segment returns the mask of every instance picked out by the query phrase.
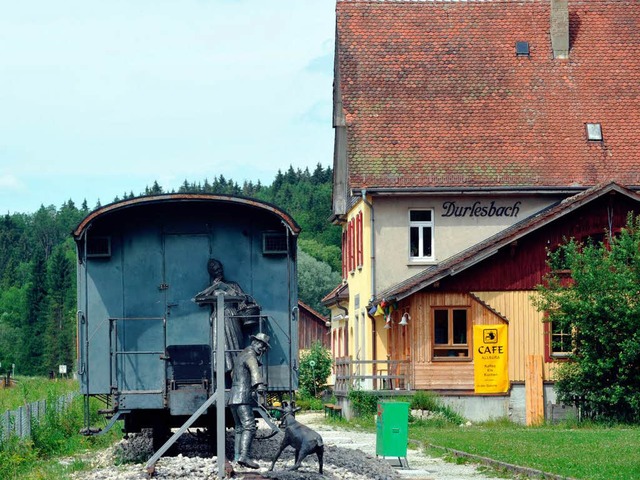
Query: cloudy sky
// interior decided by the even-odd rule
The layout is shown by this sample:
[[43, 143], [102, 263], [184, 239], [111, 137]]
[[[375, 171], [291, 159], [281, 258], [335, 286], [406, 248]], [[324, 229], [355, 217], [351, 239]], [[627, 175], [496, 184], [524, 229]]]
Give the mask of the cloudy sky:
[[43, 205], [59, 206], [70, 198], [79, 205], [85, 198], [91, 209], [99, 199], [104, 205], [125, 192], [140, 193], [156, 179], [168, 191], [187, 181], [201, 181], [221, 175], [241, 183], [246, 179], [270, 184], [279, 169], [331, 166], [333, 142], [331, 111], [335, 0], [0, 0], [0, 213], [33, 212]]

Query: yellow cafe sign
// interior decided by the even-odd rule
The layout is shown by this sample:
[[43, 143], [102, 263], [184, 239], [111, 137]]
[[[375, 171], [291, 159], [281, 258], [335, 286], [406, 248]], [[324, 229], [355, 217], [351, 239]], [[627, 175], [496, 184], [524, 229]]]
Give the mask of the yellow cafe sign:
[[508, 366], [508, 332], [507, 325], [475, 325], [473, 330], [474, 354], [474, 381], [475, 393], [505, 393], [509, 389]]

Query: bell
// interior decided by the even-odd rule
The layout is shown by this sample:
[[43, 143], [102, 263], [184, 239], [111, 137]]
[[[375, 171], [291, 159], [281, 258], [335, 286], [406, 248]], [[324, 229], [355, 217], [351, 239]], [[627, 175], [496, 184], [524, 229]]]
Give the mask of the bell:
[[410, 320], [410, 315], [406, 311], [402, 316], [401, 320], [399, 323], [399, 325], [405, 326], [408, 324], [408, 320]]

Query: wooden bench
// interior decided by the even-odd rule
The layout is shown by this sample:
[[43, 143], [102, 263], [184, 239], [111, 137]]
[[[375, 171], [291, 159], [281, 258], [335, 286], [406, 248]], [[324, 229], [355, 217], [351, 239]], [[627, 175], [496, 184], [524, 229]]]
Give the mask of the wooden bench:
[[334, 404], [324, 404], [324, 409], [325, 417], [328, 416], [331, 418], [335, 418], [343, 416], [342, 415], [342, 407], [339, 406]]

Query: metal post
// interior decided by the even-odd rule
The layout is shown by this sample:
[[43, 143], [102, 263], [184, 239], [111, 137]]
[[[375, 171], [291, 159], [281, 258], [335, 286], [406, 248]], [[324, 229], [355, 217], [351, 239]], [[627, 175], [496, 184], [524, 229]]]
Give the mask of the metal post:
[[224, 308], [224, 293], [217, 293], [216, 316], [216, 392], [218, 399], [216, 406], [216, 427], [218, 479], [225, 479], [225, 465], [226, 461], [225, 454], [225, 410], [226, 406], [225, 385], [225, 355], [224, 332], [225, 311]]
[[153, 474], [155, 468], [155, 464], [158, 460], [175, 442], [210, 406], [218, 400], [218, 392], [215, 392], [187, 421], [180, 427], [148, 461], [145, 467], [149, 475]]

